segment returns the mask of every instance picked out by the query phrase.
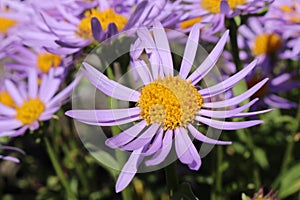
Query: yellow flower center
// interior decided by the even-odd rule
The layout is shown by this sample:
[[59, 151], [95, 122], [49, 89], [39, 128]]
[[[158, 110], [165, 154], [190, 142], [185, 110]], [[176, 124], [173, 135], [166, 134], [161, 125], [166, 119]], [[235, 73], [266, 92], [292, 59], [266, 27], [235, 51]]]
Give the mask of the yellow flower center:
[[281, 47], [282, 42], [280, 36], [279, 36], [276, 34], [264, 34], [257, 36], [255, 39], [254, 45], [252, 50], [254, 55], [269, 54], [271, 54], [277, 52]]
[[17, 22], [14, 20], [1, 17], [0, 18], [0, 23], [1, 21], [0, 26], [0, 33], [5, 34], [6, 34], [6, 33], [9, 29], [15, 25], [16, 25]]
[[45, 109], [45, 107], [44, 103], [37, 98], [38, 99], [32, 99], [31, 97], [29, 101], [26, 100], [22, 106], [16, 108], [16, 110], [17, 114], [16, 114], [15, 118], [20, 121], [24, 124], [30, 124], [37, 120], [38, 120], [39, 117]]
[[[264, 84], [258, 91], [251, 96], [251, 99], [258, 98], [260, 98], [264, 96], [268, 91], [268, 84]], [[252, 88], [255, 84], [259, 83], [262, 79], [259, 75], [254, 75], [247, 83], [247, 88]]]
[[14, 107], [15, 105], [15, 103], [13, 99], [7, 91], [4, 91], [0, 92], [0, 103], [1, 103], [9, 107]]
[[51, 67], [55, 67], [56, 68], [60, 64], [62, 59], [61, 58], [60, 56], [48, 53], [44, 53], [46, 54], [42, 54], [38, 55], [37, 62], [38, 68], [39, 68], [41, 72], [46, 73], [50, 70]]
[[180, 29], [183, 29], [181, 30], [186, 29], [192, 27], [193, 25], [201, 21], [202, 19], [202, 17], [196, 17], [198, 18], [194, 18], [181, 22], [180, 25]]
[[[220, 13], [220, 8], [221, 0], [202, 0], [201, 3], [201, 7], [205, 9], [211, 13], [215, 14]], [[237, 9], [235, 8], [239, 5], [242, 5], [246, 3], [246, 0], [229, 0], [227, 1], [229, 5], [232, 10]]]
[[77, 27], [77, 35], [83, 38], [90, 39], [92, 38], [92, 33], [91, 20], [94, 16], [98, 19], [101, 24], [103, 30], [107, 30], [109, 24], [111, 23], [115, 23], [118, 29], [118, 31], [121, 31], [124, 27], [128, 20], [127, 18], [117, 13], [112, 9], [108, 9], [102, 12], [101, 13], [98, 9], [94, 8], [94, 9], [89, 10], [84, 13], [84, 17], [80, 22]]
[[138, 106], [140, 107], [141, 111], [140, 115], [146, 120], [147, 124], [157, 123], [164, 127], [164, 130], [171, 129], [175, 129], [182, 126], [186, 127], [189, 123], [193, 123], [196, 112], [201, 108], [203, 100], [201, 96], [196, 89], [191, 83], [184, 80], [178, 77], [179, 76], [173, 77], [168, 76], [163, 79], [159, 78], [143, 88], [142, 89], [140, 98], [138, 102]]

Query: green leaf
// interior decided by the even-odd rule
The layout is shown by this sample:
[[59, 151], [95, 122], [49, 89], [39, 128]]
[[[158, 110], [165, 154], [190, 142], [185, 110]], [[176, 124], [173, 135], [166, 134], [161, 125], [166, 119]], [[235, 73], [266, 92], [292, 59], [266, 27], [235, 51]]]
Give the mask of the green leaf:
[[[239, 95], [248, 90], [247, 84], [245, 80], [244, 79], [242, 80], [236, 84], [233, 88], [233, 92], [235, 96]], [[244, 103], [248, 103], [249, 101], [249, 99], [248, 99], [244, 101]]]
[[297, 164], [291, 168], [285, 173], [281, 176], [281, 184], [279, 189], [278, 198], [280, 198], [281, 199], [291, 195], [299, 191], [300, 191], [300, 164]]
[[265, 169], [269, 168], [269, 164], [266, 153], [265, 152], [263, 149], [256, 147], [255, 147], [253, 151], [254, 158], [255, 160], [259, 165], [261, 167], [264, 169]]

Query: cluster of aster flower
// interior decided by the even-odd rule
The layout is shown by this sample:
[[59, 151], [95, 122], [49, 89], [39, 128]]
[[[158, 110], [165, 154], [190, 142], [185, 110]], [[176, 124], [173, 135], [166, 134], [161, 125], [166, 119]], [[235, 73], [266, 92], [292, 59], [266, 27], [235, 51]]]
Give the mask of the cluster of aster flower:
[[[200, 132], [196, 126], [200, 123], [219, 130], [234, 130], [251, 127], [262, 123], [263, 121], [251, 118], [269, 111], [269, 107], [286, 108], [294, 108], [296, 104], [280, 97], [278, 93], [285, 92], [299, 86], [299, 82], [291, 79], [298, 73], [288, 71], [288, 66], [281, 66], [278, 62], [284, 59], [296, 60], [300, 57], [299, 38], [299, 5], [296, 1], [246, 0], [158, 0], [150, 1], [135, 0], [115, 1], [103, 0], [99, 1], [71, 0], [40, 2], [36, 0], [17, 1], [4, 0], [0, 1], [0, 57], [4, 66], [0, 89], [0, 137], [16, 137], [38, 129], [41, 121], [49, 121], [67, 100], [80, 80], [80, 76], [66, 86], [65, 79], [70, 76], [70, 69], [76, 67], [77, 59], [86, 53], [87, 48], [98, 44], [120, 32], [137, 29], [137, 40], [131, 44], [130, 65], [143, 84], [142, 89], [138, 91], [122, 85], [111, 79], [86, 62], [81, 68], [82, 74], [100, 91], [106, 95], [122, 101], [134, 102], [136, 106], [126, 109], [86, 110], [71, 110], [66, 112], [67, 115], [83, 123], [100, 126], [116, 126], [134, 122], [134, 125], [106, 141], [106, 146], [132, 152], [119, 177], [116, 186], [116, 192], [121, 191], [130, 183], [143, 159], [148, 166], [158, 165], [166, 159], [173, 145], [179, 160], [193, 170], [198, 170], [201, 165], [201, 158], [191, 138], [207, 143], [225, 145], [232, 143], [210, 138]], [[167, 33], [164, 28], [176, 30], [189, 35], [179, 71], [175, 72]], [[196, 86], [208, 74], [218, 61], [222, 56], [226, 79], [212, 86], [200, 89]], [[199, 39], [216, 45], [202, 64], [193, 69]], [[236, 96], [231, 92], [233, 87], [242, 80], [246, 80], [248, 90]], [[233, 54], [229, 51], [222, 52], [227, 42], [233, 43], [234, 35], [239, 49], [238, 54]], [[251, 116], [250, 120], [241, 121], [219, 120], [219, 119], [245, 118]], [[241, 103], [250, 98], [252, 100], [242, 106]], [[220, 98], [224, 93], [231, 93], [225, 98]], [[2, 149], [11, 149], [4, 145]], [[243, 22], [240, 27], [237, 21]]]

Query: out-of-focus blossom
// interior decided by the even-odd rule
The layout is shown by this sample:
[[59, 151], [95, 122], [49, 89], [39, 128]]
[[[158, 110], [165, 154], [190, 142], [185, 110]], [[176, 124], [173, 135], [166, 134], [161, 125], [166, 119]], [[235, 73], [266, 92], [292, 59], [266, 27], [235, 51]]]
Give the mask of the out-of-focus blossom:
[[250, 60], [254, 57], [256, 57], [261, 65], [270, 74], [273, 70], [274, 66], [279, 58], [282, 58], [283, 54], [284, 54], [286, 42], [285, 39], [277, 27], [274, 27], [273, 21], [269, 21], [264, 18], [260, 17], [250, 17], [246, 25], [242, 25], [238, 30], [240, 34], [238, 40], [238, 44], [241, 51], [240, 56], [242, 60], [246, 61], [246, 62]]
[[191, 27], [195, 24], [202, 24], [203, 28], [202, 29], [203, 34], [200, 36], [207, 40], [212, 41], [218, 40], [215, 36], [216, 33], [222, 30], [223, 32], [225, 29], [225, 19], [234, 17], [238, 15], [244, 15], [256, 13], [266, 7], [266, 6], [273, 1], [267, 0], [207, 0], [183, 0], [181, 5], [181, 9], [185, 11], [181, 18], [181, 21], [178, 28], [184, 31], [190, 31]]
[[28, 74], [27, 81], [22, 84], [20, 83], [15, 83], [11, 80], [7, 79], [4, 80], [4, 86], [1, 93], [2, 96], [0, 104], [0, 136], [8, 136], [15, 137], [24, 134], [27, 129], [34, 130], [39, 129], [39, 122], [49, 120], [53, 117], [54, 113], [59, 110], [61, 106], [66, 100], [72, 92], [73, 87], [77, 84], [80, 78], [80, 76], [59, 93], [57, 93], [63, 80], [60, 76], [55, 76], [53, 67], [50, 69], [48, 74], [43, 74], [39, 85], [37, 69], [32, 69], [27, 69]]
[[[242, 112], [251, 106], [258, 100], [257, 98], [242, 106], [227, 111], [225, 107], [237, 105], [255, 93], [266, 83], [267, 79], [262, 80], [247, 91], [238, 96], [229, 99], [212, 102], [212, 98], [229, 90], [237, 83], [245, 77], [255, 66], [255, 61], [238, 73], [215, 85], [199, 90], [195, 87], [214, 66], [222, 52], [228, 36], [228, 31], [226, 31], [211, 53], [196, 70], [190, 73], [195, 58], [199, 36], [199, 29], [197, 25], [193, 27], [188, 40], [178, 76], [174, 73], [173, 62], [166, 34], [161, 24], [156, 22], [151, 32], [145, 28], [137, 30], [138, 38], [132, 49], [132, 62], [144, 85], [140, 91], [133, 90], [109, 79], [103, 74], [85, 62], [82, 71], [92, 84], [105, 94], [116, 99], [125, 101], [136, 102], [136, 107], [125, 109], [91, 110], [70, 110], [65, 114], [81, 122], [93, 125], [104, 126], [115, 126], [132, 122], [137, 122], [133, 126], [106, 141], [107, 145], [112, 148], [119, 148], [125, 151], [134, 151], [123, 168], [116, 184], [116, 191], [120, 192], [129, 184], [137, 171], [139, 165], [145, 156], [154, 155], [144, 163], [148, 166], [153, 166], [162, 163], [169, 154], [174, 139], [176, 153], [179, 160], [193, 170], [198, 170], [201, 165], [201, 159], [197, 150], [193, 144], [189, 134], [200, 141], [213, 144], [230, 144], [230, 142], [225, 142], [209, 138], [198, 131], [195, 125], [199, 123], [205, 124], [211, 127], [223, 130], [235, 130], [254, 126], [264, 121], [258, 120], [253, 120], [242, 122], [232, 122], [216, 120], [211, 118], [229, 118], [251, 116], [268, 111], [260, 111], [249, 113]], [[138, 57], [143, 50], [147, 53], [150, 64], [150, 70], [145, 61]]]

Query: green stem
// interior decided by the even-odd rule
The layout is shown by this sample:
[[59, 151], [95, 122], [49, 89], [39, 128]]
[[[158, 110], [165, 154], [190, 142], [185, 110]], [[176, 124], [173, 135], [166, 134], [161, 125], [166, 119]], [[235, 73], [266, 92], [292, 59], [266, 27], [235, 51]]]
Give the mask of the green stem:
[[49, 142], [48, 138], [44, 137], [44, 141], [46, 145], [47, 152], [49, 156], [56, 173], [60, 180], [67, 193], [69, 199], [74, 200], [78, 199], [72, 191], [65, 176], [61, 167], [56, 156], [52, 147]]
[[233, 17], [229, 19], [225, 19], [228, 20], [227, 27], [228, 28], [230, 32], [229, 33], [230, 38], [231, 50], [233, 56], [233, 60], [237, 69], [240, 70], [241, 70], [241, 64], [239, 54], [239, 49], [237, 39], [237, 31], [238, 27]]
[[170, 199], [178, 189], [179, 181], [178, 182], [177, 171], [177, 164], [175, 160], [173, 163], [172, 163], [168, 166], [164, 168], [165, 170], [165, 175], [167, 187], [169, 191]]
[[214, 187], [211, 198], [212, 200], [216, 200], [223, 199], [223, 196], [221, 195], [222, 191], [222, 185], [223, 179], [222, 175], [223, 173], [223, 169], [219, 166], [222, 166], [223, 154], [222, 146], [219, 146], [219, 145], [215, 148], [217, 149], [215, 155], [216, 153], [216, 158], [215, 171], [213, 175], [214, 177]]

